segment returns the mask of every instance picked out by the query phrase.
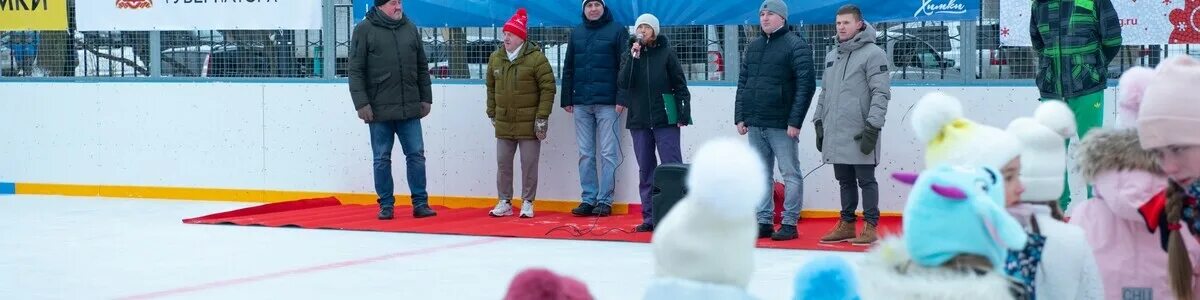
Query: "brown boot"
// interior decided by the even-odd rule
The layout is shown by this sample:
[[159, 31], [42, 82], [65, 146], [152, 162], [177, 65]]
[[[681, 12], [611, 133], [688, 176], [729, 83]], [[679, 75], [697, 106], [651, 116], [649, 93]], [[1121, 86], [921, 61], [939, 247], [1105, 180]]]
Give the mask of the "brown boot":
[[877, 241], [876, 226], [869, 223], [867, 223], [861, 233], [858, 237], [851, 240], [850, 241], [851, 244], [857, 246], [867, 246], [871, 245]]
[[839, 220], [835, 228], [834, 228], [827, 234], [821, 238], [820, 243], [827, 243], [825, 244], [845, 242], [856, 238], [855, 233], [855, 227], [854, 223], [847, 222]]

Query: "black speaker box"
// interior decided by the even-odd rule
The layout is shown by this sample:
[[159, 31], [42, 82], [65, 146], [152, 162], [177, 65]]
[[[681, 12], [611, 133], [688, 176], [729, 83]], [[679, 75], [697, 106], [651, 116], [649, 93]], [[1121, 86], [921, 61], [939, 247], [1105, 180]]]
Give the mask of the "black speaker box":
[[658, 166], [655, 170], [651, 194], [653, 215], [656, 224], [660, 222], [674, 205], [686, 196], [687, 191], [686, 184], [686, 180], [688, 169], [688, 164], [665, 164]]

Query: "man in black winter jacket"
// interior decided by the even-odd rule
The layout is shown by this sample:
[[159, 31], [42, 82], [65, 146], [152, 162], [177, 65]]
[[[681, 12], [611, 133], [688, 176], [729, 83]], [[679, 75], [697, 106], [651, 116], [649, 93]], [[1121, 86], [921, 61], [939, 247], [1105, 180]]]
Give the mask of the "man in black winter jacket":
[[[612, 14], [602, 0], [583, 0], [583, 23], [572, 30], [562, 71], [561, 106], [569, 113], [573, 114], [579, 151], [579, 169], [582, 193], [580, 205], [571, 212], [577, 216], [608, 216], [611, 212], [617, 167], [620, 163], [619, 150], [619, 113], [616, 108], [617, 74], [629, 35], [626, 28], [613, 21]], [[597, 172], [597, 152], [599, 152], [599, 172]]]
[[351, 37], [349, 75], [349, 89], [358, 117], [369, 125], [374, 165], [374, 182], [380, 208], [378, 219], [385, 220], [394, 218], [394, 186], [391, 164], [391, 153], [395, 139], [399, 139], [406, 159], [407, 179], [410, 190], [414, 217], [419, 218], [429, 217], [437, 215], [428, 205], [424, 149], [420, 119], [429, 113], [432, 101], [431, 82], [422, 40], [416, 26], [404, 15], [401, 0], [375, 0], [376, 7], [367, 14], [366, 21], [359, 23], [354, 29]]
[[[780, 230], [775, 233], [773, 222], [774, 204], [770, 195], [763, 199], [757, 214], [759, 225], [759, 238], [770, 237], [775, 240], [788, 240], [798, 238], [796, 227], [803, 201], [803, 184], [798, 156], [798, 136], [815, 90], [815, 75], [812, 62], [812, 48], [798, 34], [791, 32], [787, 22], [787, 5], [781, 0], [766, 0], [759, 7], [761, 25], [764, 35], [754, 41], [748, 46], [742, 63], [735, 103], [735, 122], [739, 135], [749, 134], [750, 144], [759, 152], [767, 166], [765, 172], [772, 173], [772, 166], [777, 160], [785, 185], [784, 210]], [[772, 176], [768, 176], [768, 181], [762, 184], [773, 185]]]

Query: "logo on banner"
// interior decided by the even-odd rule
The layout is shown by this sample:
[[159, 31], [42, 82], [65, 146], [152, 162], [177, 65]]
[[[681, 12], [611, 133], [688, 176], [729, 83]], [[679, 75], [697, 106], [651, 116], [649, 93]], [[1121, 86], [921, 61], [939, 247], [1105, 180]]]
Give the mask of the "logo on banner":
[[922, 4], [913, 15], [915, 17], [922, 15], [928, 16], [936, 14], [965, 14], [967, 11], [965, 4], [959, 3], [955, 0], [950, 0], [943, 3], [934, 3], [935, 0], [921, 0]]
[[1189, 44], [1200, 43], [1200, 0], [1187, 0], [1183, 8], [1172, 10], [1169, 15], [1169, 20], [1173, 27], [1169, 40], [1169, 44]]
[[120, 9], [138, 9], [151, 8], [153, 5], [153, 0], [116, 0], [116, 7]]
[[22, 10], [27, 11], [31, 11], [40, 9], [44, 11], [49, 9], [48, 4], [49, 0], [0, 0], [0, 9], [11, 11], [18, 11]]

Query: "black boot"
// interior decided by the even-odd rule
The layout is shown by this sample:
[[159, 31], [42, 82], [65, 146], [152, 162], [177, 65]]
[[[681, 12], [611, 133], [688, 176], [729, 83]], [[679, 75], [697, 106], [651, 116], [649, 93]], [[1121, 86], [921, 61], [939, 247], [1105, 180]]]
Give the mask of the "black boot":
[[413, 214], [414, 218], [421, 218], [432, 217], [438, 214], [427, 205], [419, 205], [414, 207]]
[[378, 220], [390, 220], [394, 218], [394, 208], [391, 206], [380, 206], [380, 210], [377, 216]]
[[581, 203], [571, 211], [574, 216], [584, 217], [593, 215], [594, 206], [590, 204], [586, 203]]
[[782, 225], [779, 231], [775, 232], [771, 237], [772, 240], [779, 241], [790, 240], [798, 238], [798, 233], [795, 225]]
[[595, 206], [591, 213], [592, 215], [600, 217], [605, 217], [611, 215], [611, 206], [609, 205], [604, 204], [600, 204]]
[[771, 237], [774, 233], [773, 224], [760, 224], [762, 223], [758, 224], [758, 238], [767, 238]]

